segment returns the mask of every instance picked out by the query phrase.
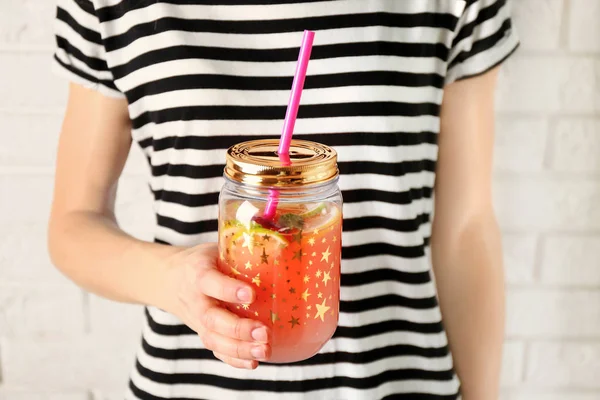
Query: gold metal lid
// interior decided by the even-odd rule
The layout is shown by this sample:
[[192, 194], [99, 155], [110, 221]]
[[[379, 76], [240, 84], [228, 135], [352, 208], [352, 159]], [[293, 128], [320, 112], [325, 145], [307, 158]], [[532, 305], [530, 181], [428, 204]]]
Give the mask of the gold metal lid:
[[289, 162], [280, 158], [277, 152], [280, 139], [266, 139], [242, 142], [228, 149], [226, 157], [225, 176], [234, 181], [255, 186], [278, 187], [308, 185], [324, 183], [336, 178], [339, 173], [337, 165], [337, 153], [332, 148], [319, 143], [303, 140], [292, 139], [289, 154]]

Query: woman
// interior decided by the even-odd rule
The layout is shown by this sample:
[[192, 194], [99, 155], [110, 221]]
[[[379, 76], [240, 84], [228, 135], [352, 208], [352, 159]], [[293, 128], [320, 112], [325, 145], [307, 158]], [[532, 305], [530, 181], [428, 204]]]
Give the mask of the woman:
[[[127, 399], [279, 399], [281, 395], [295, 399], [445, 399], [488, 400], [497, 399], [503, 330], [503, 280], [499, 234], [491, 202], [494, 92], [498, 65], [519, 46], [504, 0], [310, 1], [178, 1], [58, 0], [56, 69], [73, 81], [59, 147], [49, 246], [54, 264], [81, 287], [109, 299], [147, 305], [146, 323]], [[246, 303], [254, 297], [253, 288], [222, 275], [215, 270], [216, 205], [226, 147], [248, 138], [279, 136], [303, 29], [317, 31], [295, 136], [328, 144], [338, 150], [345, 207], [340, 328], [319, 354], [303, 363], [282, 366], [264, 363], [269, 357], [269, 326], [237, 317], [218, 307], [216, 300]], [[115, 189], [132, 141], [143, 148], [152, 169], [151, 185], [157, 219], [154, 244], [136, 240], [119, 229], [114, 214]]]

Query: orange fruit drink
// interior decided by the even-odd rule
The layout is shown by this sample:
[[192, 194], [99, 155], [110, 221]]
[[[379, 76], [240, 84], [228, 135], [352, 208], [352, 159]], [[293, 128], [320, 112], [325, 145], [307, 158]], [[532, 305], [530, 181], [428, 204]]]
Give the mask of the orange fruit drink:
[[318, 352], [332, 336], [338, 324], [339, 306], [342, 217], [340, 206], [334, 202], [308, 203], [279, 203], [274, 219], [268, 220], [262, 219], [264, 203], [238, 200], [228, 200], [221, 205], [219, 223], [219, 268], [223, 273], [252, 285], [256, 292], [256, 300], [251, 304], [227, 304], [227, 308], [238, 316], [261, 321], [272, 329], [272, 356], [267, 362], [279, 363], [300, 361], [311, 357]]

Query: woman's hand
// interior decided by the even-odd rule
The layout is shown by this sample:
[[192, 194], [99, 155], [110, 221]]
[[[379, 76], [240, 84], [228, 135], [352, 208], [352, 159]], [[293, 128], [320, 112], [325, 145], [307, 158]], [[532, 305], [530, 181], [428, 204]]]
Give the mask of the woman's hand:
[[204, 244], [191, 248], [182, 250], [168, 259], [168, 290], [172, 291], [173, 304], [167, 310], [181, 319], [185, 324], [198, 333], [205, 347], [212, 351], [217, 358], [234, 367], [253, 369], [257, 367], [259, 361], [268, 360], [271, 350], [269, 343], [270, 329], [260, 322], [238, 317], [223, 307], [221, 302], [243, 304], [253, 303], [256, 294], [250, 285], [222, 274], [216, 267], [218, 252], [216, 244]]

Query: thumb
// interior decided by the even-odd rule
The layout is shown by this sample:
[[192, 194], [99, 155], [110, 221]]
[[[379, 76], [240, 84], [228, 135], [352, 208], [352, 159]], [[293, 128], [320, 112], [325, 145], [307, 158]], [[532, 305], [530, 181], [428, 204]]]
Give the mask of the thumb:
[[193, 272], [193, 283], [197, 290], [209, 297], [222, 301], [230, 303], [252, 303], [255, 299], [255, 294], [254, 290], [249, 284], [225, 275], [217, 269], [218, 248], [216, 244], [203, 244], [193, 247], [191, 256], [194, 261]]

